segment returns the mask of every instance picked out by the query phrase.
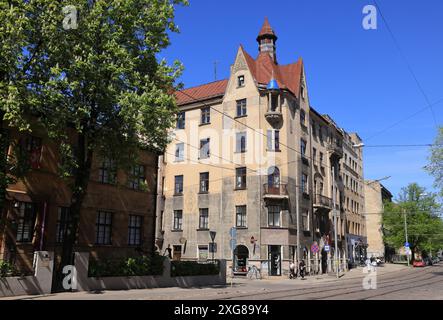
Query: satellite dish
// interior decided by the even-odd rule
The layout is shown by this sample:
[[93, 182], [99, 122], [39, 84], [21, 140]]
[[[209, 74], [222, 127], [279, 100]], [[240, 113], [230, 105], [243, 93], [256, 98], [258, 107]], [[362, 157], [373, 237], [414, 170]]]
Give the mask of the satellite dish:
[[179, 241], [182, 245], [183, 244], [187, 241], [186, 238], [182, 237], [179, 239]]

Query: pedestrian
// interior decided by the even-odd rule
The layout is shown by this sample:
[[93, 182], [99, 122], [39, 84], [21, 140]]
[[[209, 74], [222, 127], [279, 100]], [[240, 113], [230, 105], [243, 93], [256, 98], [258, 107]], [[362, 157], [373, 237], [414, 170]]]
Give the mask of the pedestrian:
[[301, 260], [299, 265], [299, 269], [300, 275], [304, 281], [305, 269], [305, 264], [304, 260]]
[[166, 253], [167, 251], [167, 255], [169, 259], [172, 259], [172, 249], [170, 248], [170, 244], [168, 244], [168, 246], [165, 250], [164, 255], [165, 257]]
[[296, 276], [295, 269], [295, 265], [293, 261], [290, 263], [289, 270], [290, 268], [289, 278], [291, 279], [296, 278], [297, 274]]

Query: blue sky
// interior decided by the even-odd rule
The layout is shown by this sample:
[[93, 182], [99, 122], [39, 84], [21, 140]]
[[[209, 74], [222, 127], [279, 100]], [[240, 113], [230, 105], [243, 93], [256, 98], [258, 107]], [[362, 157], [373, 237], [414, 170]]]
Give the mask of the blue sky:
[[[172, 45], [160, 55], [171, 62], [175, 59], [182, 61], [186, 69], [180, 80], [188, 87], [214, 80], [214, 61], [217, 61], [217, 79], [227, 78], [238, 48], [241, 43], [254, 58], [257, 53], [256, 37], [266, 15], [278, 36], [277, 47], [278, 60], [281, 65], [294, 62], [300, 57], [304, 59], [311, 104], [322, 113], [330, 114], [348, 132], [357, 131], [367, 145], [392, 144], [417, 144], [432, 143], [436, 134], [436, 129], [430, 108], [378, 135], [384, 129], [426, 107], [427, 103], [378, 13], [378, 30], [366, 30], [362, 29], [363, 7], [368, 4], [372, 4], [372, 0], [348, 0], [344, 1], [310, 0], [272, 1], [254, 0], [234, 1], [230, 0], [216, 1], [190, 0], [190, 7], [179, 7], [176, 13], [176, 20], [181, 33], [171, 35]], [[418, 2], [410, 0], [378, 0], [378, 4], [413, 71], [432, 104], [443, 98], [443, 18], [443, 0], [429, 0]], [[366, 147], [364, 151], [365, 179], [377, 179], [387, 176], [393, 176], [382, 183], [395, 195], [408, 183], [416, 182], [432, 191], [433, 179], [422, 168], [427, 163], [428, 149], [424, 147], [402, 148], [374, 148]], [[433, 106], [438, 125], [443, 122], [443, 101]]]

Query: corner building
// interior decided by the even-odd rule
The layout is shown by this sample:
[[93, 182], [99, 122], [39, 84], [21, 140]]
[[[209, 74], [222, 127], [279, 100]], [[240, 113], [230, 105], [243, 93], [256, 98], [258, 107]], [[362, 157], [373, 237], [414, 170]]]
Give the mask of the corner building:
[[[280, 65], [277, 60], [276, 46], [277, 36], [266, 19], [257, 37], [258, 55], [255, 59], [240, 46], [231, 69], [230, 78], [175, 92], [180, 112], [177, 117], [177, 125], [172, 134], [173, 138], [164, 155], [159, 175], [163, 177], [159, 186], [160, 195], [157, 216], [157, 245], [163, 253], [170, 247], [173, 260], [196, 260], [227, 259], [237, 274], [245, 274], [248, 265], [256, 264], [264, 275], [279, 276], [287, 273], [290, 262], [305, 259], [310, 270], [325, 272], [332, 267], [328, 261], [333, 253], [324, 249], [326, 245], [334, 246], [332, 218], [334, 203], [338, 216], [342, 207], [343, 195], [340, 168], [340, 160], [343, 155], [342, 147], [343, 131], [310, 106], [304, 66], [301, 59], [292, 64]], [[341, 258], [346, 258], [346, 246], [343, 240], [339, 249]], [[314, 242], [319, 248], [318, 254], [310, 251]], [[209, 231], [216, 232], [213, 246]], [[337, 194], [336, 202], [331, 196]], [[332, 176], [332, 167], [336, 172]], [[340, 230], [343, 237], [345, 230]]]

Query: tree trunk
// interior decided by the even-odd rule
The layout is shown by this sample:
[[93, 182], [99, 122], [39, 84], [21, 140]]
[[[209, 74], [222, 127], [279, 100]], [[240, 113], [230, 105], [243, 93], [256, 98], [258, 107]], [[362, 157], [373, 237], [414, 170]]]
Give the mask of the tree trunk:
[[[65, 230], [64, 236], [63, 247], [60, 266], [57, 271], [58, 277], [56, 280], [55, 289], [61, 290], [63, 275], [62, 273], [65, 266], [74, 264], [73, 257], [75, 243], [77, 239], [78, 229], [79, 229], [80, 217], [83, 201], [87, 192], [87, 189], [90, 177], [90, 173], [92, 164], [93, 151], [88, 147], [90, 146], [84, 133], [78, 133], [77, 142], [78, 142], [76, 155], [78, 160], [78, 167], [74, 175], [74, 186], [72, 191], [71, 202], [69, 213], [71, 219]], [[65, 290], [69, 290], [69, 288], [62, 288]]]

